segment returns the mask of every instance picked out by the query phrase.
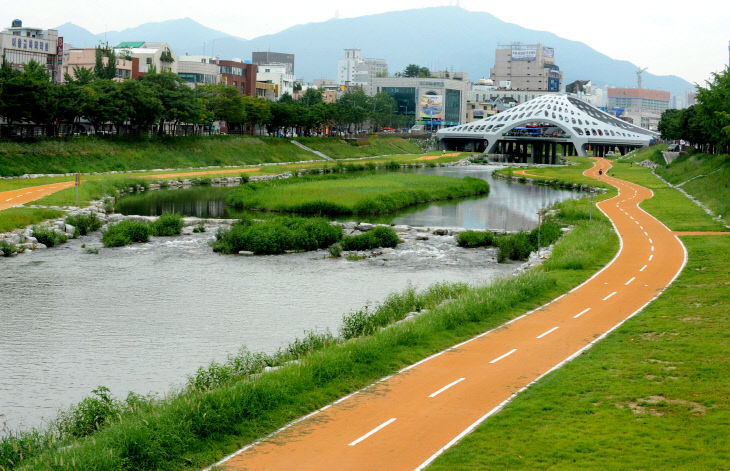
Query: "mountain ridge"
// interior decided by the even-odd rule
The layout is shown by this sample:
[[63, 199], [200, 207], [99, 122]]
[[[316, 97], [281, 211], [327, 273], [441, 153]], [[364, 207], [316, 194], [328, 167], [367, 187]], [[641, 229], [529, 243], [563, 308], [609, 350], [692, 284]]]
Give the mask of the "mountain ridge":
[[[164, 41], [170, 44], [178, 55], [195, 54], [219, 55], [225, 58], [251, 58], [251, 51], [270, 50], [296, 54], [296, 76], [310, 81], [315, 78], [335, 78], [337, 61], [344, 56], [343, 48], [360, 48], [363, 56], [386, 59], [391, 73], [403, 69], [408, 63], [417, 63], [435, 70], [450, 69], [467, 72], [472, 80], [488, 76], [493, 63], [496, 46], [515, 42], [538, 43], [554, 48], [556, 64], [564, 71], [563, 85], [578, 79], [591, 79], [597, 86], [635, 87], [637, 66], [627, 60], [614, 59], [581, 42], [565, 39], [552, 32], [532, 30], [501, 20], [487, 12], [470, 12], [457, 7], [444, 6], [382, 13], [343, 19], [331, 19], [320, 22], [295, 25], [278, 32], [249, 39], [240, 38], [202, 25], [189, 17], [145, 24], [119, 31], [112, 31], [95, 35], [72, 23], [59, 26], [59, 34], [76, 47], [92, 47], [105, 37], [110, 44], [122, 41]], [[681, 96], [694, 85], [680, 77], [672, 75], [660, 76], [645, 72], [643, 78], [644, 87], [665, 90]]]

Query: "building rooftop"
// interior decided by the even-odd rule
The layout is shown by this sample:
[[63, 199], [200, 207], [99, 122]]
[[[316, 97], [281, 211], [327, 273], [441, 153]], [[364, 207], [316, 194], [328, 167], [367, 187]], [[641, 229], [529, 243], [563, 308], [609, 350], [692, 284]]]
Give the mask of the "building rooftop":
[[128, 41], [124, 42], [120, 42], [116, 47], [115, 45], [115, 49], [125, 49], [136, 48], [140, 48], [146, 43], [143, 41]]

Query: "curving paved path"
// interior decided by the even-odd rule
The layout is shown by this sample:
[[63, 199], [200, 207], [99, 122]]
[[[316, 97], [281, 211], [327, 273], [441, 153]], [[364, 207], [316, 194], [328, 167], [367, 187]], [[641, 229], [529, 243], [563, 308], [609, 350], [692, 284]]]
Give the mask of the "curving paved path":
[[[367, 469], [410, 470], [424, 467], [532, 382], [571, 359], [642, 309], [676, 278], [686, 262], [686, 251], [678, 238], [661, 223], [637, 207], [640, 202], [652, 196], [651, 190], [604, 175], [603, 180], [620, 189], [620, 195], [597, 204], [613, 222], [622, 240], [621, 249], [612, 262], [585, 283], [541, 308], [409, 367], [394, 375], [318, 411], [264, 440], [243, 449], [219, 463], [224, 469], [278, 470]], [[601, 159], [584, 174], [597, 179], [598, 169], [608, 170], [610, 163]]]

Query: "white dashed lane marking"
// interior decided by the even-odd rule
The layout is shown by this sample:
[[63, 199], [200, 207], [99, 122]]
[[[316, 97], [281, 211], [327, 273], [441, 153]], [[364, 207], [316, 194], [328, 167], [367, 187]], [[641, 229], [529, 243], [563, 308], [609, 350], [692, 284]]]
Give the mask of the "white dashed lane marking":
[[541, 334], [536, 337], [538, 339], [540, 339], [551, 333], [559, 328], [558, 326], [557, 326]]
[[461, 382], [465, 380], [465, 379], [466, 378], [462, 377], [445, 386], [431, 394], [427, 397], [431, 398], [435, 397], [443, 392], [448, 389]]
[[395, 418], [391, 418], [382, 424], [376, 427], [372, 430], [359, 438], [350, 443], [349, 442], [349, 446], [354, 446], [361, 442], [385, 427], [389, 425], [397, 419]]
[[507, 357], [513, 353], [517, 351], [517, 349], [515, 348], [504, 354], [494, 359], [489, 362], [491, 364], [493, 364]]

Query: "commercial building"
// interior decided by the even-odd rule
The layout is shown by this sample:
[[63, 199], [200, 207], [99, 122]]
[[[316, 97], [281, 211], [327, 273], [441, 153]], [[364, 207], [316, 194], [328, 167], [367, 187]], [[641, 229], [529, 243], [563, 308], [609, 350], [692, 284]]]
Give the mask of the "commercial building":
[[283, 94], [287, 93], [292, 96], [294, 95], [294, 90], [295, 76], [288, 72], [287, 66], [283, 64], [265, 64], [258, 67], [258, 71], [256, 75], [256, 82], [271, 84], [275, 86], [275, 100], [278, 100]]
[[467, 113], [466, 122], [471, 122], [483, 119], [497, 113], [497, 109], [494, 102], [483, 102], [479, 103], [471, 102], [467, 102]]
[[59, 37], [56, 30], [45, 30], [37, 28], [24, 27], [21, 21], [16, 19], [12, 22], [11, 26], [0, 33], [0, 52], [2, 56], [13, 68], [21, 69], [33, 60], [41, 65], [55, 83], [60, 83], [63, 78], [62, 68], [63, 54], [63, 37]]
[[258, 66], [262, 66], [267, 64], [272, 65], [276, 64], [279, 65], [284, 65], [286, 68], [286, 73], [293, 75], [295, 74], [295, 56], [294, 54], [267, 51], [263, 52], [252, 52], [252, 63]]
[[467, 101], [470, 85], [469, 81], [450, 79], [393, 77], [375, 77], [371, 88], [372, 94], [384, 92], [395, 99], [397, 108], [394, 112], [401, 115], [410, 116], [412, 124], [421, 124], [433, 129], [445, 126], [454, 126], [467, 121]]
[[666, 91], [634, 88], [608, 88], [607, 92], [608, 98], [608, 108], [624, 108], [624, 116], [631, 118], [634, 124], [646, 129], [656, 130], [662, 114], [666, 110], [670, 107], [671, 93]]
[[244, 62], [240, 59], [234, 59], [232, 60], [219, 60], [218, 64], [220, 68], [222, 83], [232, 86], [238, 89], [241, 95], [257, 96], [257, 75], [258, 67], [254, 64]]
[[169, 45], [163, 42], [148, 42], [138, 41], [136, 42], [123, 42], [114, 47], [118, 57], [139, 58], [139, 72], [141, 76], [148, 73], [153, 69], [159, 72], [167, 72], [178, 73], [178, 60], [177, 56]]
[[491, 80], [502, 88], [508, 88], [514, 90], [544, 91], [559, 92], [562, 88], [562, 79], [563, 75], [558, 65], [555, 64], [555, 52], [553, 48], [545, 47], [541, 44], [523, 45], [519, 43], [506, 46], [500, 46], [495, 52], [495, 64], [490, 73]]
[[366, 58], [364, 59], [360, 57], [360, 49], [345, 49], [345, 57], [338, 61], [337, 83], [340, 85], [361, 86], [367, 93], [373, 94], [367, 89], [372, 86], [373, 80], [377, 77], [386, 77], [388, 73], [387, 62], [383, 59]]
[[222, 82], [220, 67], [216, 58], [208, 56], [189, 55], [179, 56], [178, 70], [178, 74], [185, 82], [189, 86], [193, 88], [200, 84], [218, 84]]
[[[96, 48], [73, 48], [65, 47], [63, 52], [62, 81], [64, 81], [67, 74], [74, 79], [77, 78], [75, 72], [78, 69], [83, 69], [94, 70], [96, 66]], [[129, 79], [135, 79], [139, 77], [139, 59], [123, 55], [115, 58], [116, 77], [115, 80], [119, 81]], [[107, 66], [109, 57], [102, 57], [102, 63]]]

